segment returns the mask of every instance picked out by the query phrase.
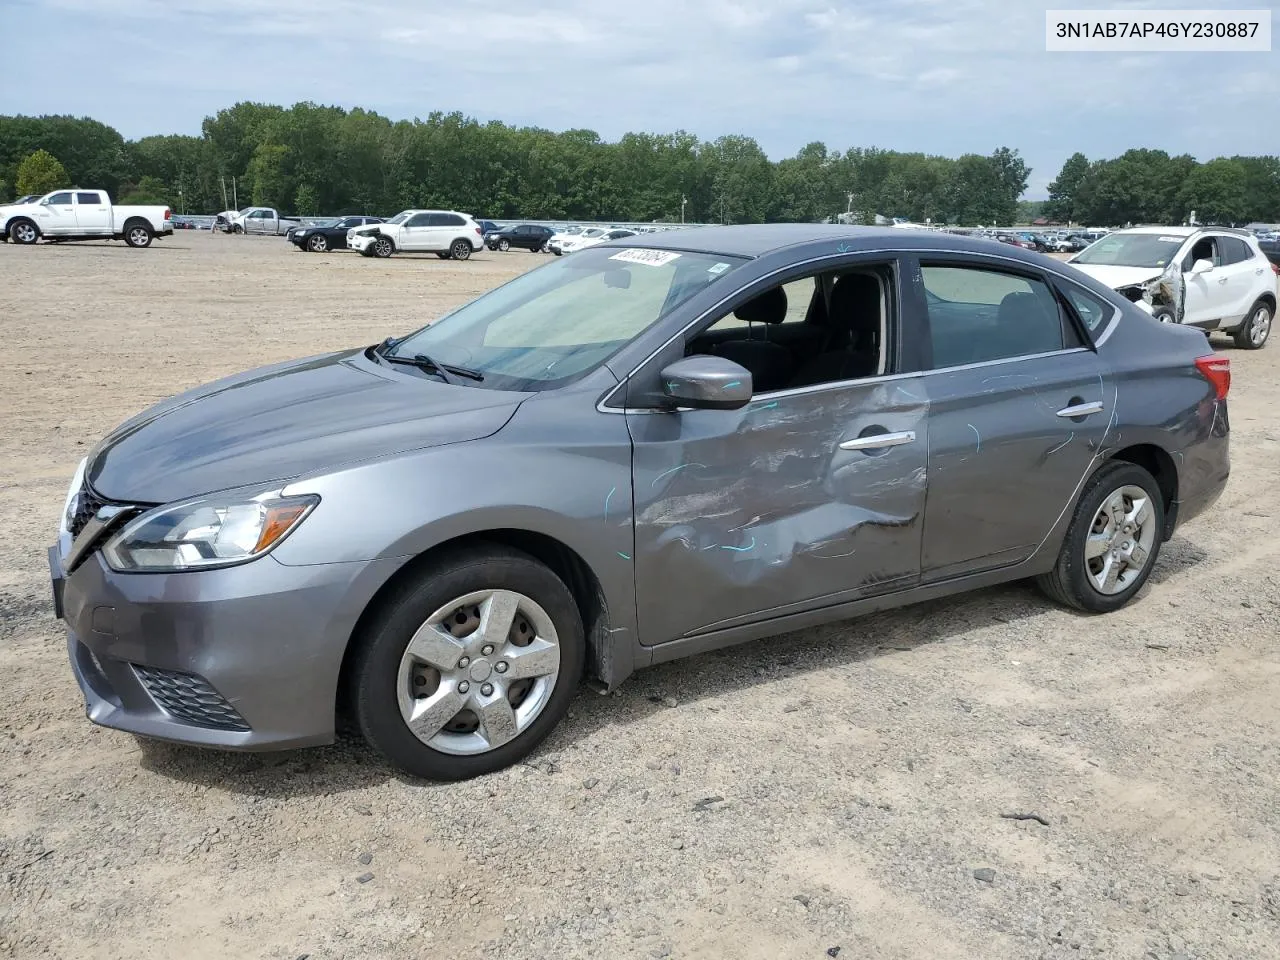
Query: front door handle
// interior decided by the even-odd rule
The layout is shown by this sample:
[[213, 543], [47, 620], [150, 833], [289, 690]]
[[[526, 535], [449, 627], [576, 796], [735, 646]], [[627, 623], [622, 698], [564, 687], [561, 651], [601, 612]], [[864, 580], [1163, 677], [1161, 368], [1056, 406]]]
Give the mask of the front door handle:
[[1223, 277], [1218, 280], [1218, 284], [1223, 284], [1227, 283], [1229, 278], [1227, 277]]
[[1104, 408], [1103, 402], [1099, 401], [1093, 401], [1093, 402], [1081, 403], [1069, 406], [1057, 411], [1057, 416], [1063, 418], [1072, 418], [1083, 417], [1103, 412]]
[[913, 431], [901, 431], [903, 432], [874, 434], [850, 439], [839, 444], [840, 449], [849, 451], [878, 449], [907, 444], [915, 441], [917, 434]]

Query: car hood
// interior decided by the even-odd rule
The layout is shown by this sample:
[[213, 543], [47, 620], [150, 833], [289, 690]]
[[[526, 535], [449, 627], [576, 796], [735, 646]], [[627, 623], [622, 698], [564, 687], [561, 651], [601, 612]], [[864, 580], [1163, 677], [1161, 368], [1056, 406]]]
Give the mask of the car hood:
[[86, 476], [95, 490], [107, 499], [131, 502], [165, 503], [222, 489], [287, 480], [343, 464], [399, 452], [482, 438], [500, 430], [526, 395], [444, 383], [406, 370], [385, 368], [357, 350], [269, 366], [220, 380], [166, 400], [120, 425], [98, 445], [91, 457]]
[[1161, 275], [1162, 267], [1132, 267], [1108, 265], [1081, 264], [1069, 261], [1070, 265], [1107, 286], [1117, 290], [1129, 286], [1144, 283]]

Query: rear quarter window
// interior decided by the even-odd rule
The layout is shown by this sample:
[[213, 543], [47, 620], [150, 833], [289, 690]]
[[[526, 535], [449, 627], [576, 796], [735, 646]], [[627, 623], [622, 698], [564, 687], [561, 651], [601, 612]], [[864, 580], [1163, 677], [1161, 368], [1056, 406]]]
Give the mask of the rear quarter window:
[[1077, 315], [1091, 333], [1099, 331], [1114, 309], [1110, 304], [1076, 286], [1063, 284], [1062, 292]]

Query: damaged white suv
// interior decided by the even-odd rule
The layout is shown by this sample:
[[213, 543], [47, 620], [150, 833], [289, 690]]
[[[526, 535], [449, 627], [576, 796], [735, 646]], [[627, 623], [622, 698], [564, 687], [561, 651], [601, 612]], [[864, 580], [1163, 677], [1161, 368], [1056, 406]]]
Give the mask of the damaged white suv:
[[1070, 264], [1116, 290], [1163, 321], [1198, 327], [1206, 332], [1221, 331], [1232, 335], [1238, 347], [1259, 349], [1267, 342], [1277, 307], [1277, 279], [1280, 269], [1270, 262], [1250, 233], [1224, 228], [1150, 226], [1119, 230], [1106, 235], [1070, 260]]

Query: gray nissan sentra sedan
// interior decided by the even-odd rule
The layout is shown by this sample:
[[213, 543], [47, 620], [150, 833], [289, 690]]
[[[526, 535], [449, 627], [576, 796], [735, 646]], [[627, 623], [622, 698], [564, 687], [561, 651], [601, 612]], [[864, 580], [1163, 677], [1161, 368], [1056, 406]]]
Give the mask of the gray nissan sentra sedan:
[[637, 668], [759, 637], [1011, 580], [1035, 577], [1053, 600], [1087, 612], [1110, 612], [1135, 598], [1176, 526], [1209, 508], [1228, 482], [1228, 365], [1196, 330], [1161, 324], [1109, 289], [1060, 262], [1004, 245], [923, 232], [794, 225], [690, 229], [618, 240], [539, 267], [404, 338], [238, 374], [159, 404], [109, 434], [75, 472], [51, 563], [56, 609], [69, 628], [69, 655], [93, 722], [151, 737], [237, 750], [287, 748], [331, 742], [339, 709], [352, 715], [371, 744], [408, 773], [453, 780], [494, 771], [527, 756], [562, 718], [582, 678], [611, 689]]

